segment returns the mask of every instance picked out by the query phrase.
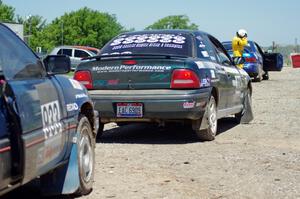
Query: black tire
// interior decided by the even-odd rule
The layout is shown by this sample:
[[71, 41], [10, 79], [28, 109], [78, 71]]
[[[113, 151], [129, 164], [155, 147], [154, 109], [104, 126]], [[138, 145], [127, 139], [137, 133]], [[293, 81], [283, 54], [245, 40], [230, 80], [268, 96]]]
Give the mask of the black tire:
[[217, 107], [216, 102], [214, 96], [211, 96], [207, 105], [206, 104], [205, 112], [202, 118], [198, 121], [194, 121], [193, 128], [198, 138], [203, 141], [210, 141], [214, 140], [217, 133]]
[[251, 97], [251, 93], [250, 88], [248, 88], [244, 95], [243, 106], [242, 112], [235, 114], [236, 121], [241, 124], [246, 124], [253, 120], [252, 103]]
[[262, 76], [260, 72], [259, 73], [256, 77], [254, 77], [253, 81], [256, 82], [261, 82], [262, 80]]
[[80, 186], [78, 190], [76, 191], [75, 195], [79, 196], [89, 194], [92, 190], [93, 183], [94, 179], [95, 155], [95, 140], [93, 136], [93, 132], [89, 121], [86, 116], [80, 115], [79, 120], [79, 122], [77, 128], [77, 132], [80, 132], [80, 135], [77, 141], [78, 151], [78, 166], [79, 172]]
[[269, 75], [267, 70], [263, 76], [262, 75], [263, 79], [264, 80], [269, 80]]

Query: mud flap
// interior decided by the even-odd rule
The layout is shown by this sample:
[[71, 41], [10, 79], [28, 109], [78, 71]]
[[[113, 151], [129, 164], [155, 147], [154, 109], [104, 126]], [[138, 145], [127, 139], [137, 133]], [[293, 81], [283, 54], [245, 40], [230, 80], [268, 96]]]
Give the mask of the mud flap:
[[61, 195], [66, 194], [72, 194], [76, 192], [79, 188], [80, 186], [79, 171], [77, 157], [78, 159], [77, 151], [78, 153], [78, 149], [77, 142], [78, 134], [77, 132], [77, 136], [73, 138], [73, 142], [71, 152], [68, 163], [61, 167], [55, 170], [54, 172], [41, 177], [41, 184], [42, 194], [45, 196]]
[[242, 113], [242, 115], [240, 121], [241, 124], [246, 124], [250, 123], [253, 119], [254, 118], [252, 108], [251, 102], [247, 97], [244, 102], [244, 109]]

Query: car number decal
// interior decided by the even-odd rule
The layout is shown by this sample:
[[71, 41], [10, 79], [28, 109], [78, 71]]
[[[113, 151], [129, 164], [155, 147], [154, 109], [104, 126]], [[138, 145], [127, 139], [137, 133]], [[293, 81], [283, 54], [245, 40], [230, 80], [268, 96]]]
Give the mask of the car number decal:
[[51, 137], [56, 135], [62, 131], [63, 124], [60, 122], [61, 118], [61, 113], [59, 105], [59, 103], [56, 99], [56, 101], [51, 102], [41, 105], [42, 120], [43, 124], [43, 128], [45, 139], [47, 139]]

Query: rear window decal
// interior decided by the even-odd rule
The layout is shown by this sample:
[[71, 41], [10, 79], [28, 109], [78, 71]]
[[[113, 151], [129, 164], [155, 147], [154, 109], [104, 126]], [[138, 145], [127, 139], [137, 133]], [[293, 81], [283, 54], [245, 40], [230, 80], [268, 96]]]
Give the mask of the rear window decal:
[[209, 55], [207, 51], [201, 51], [201, 52], [204, 58], [205, 57], [209, 57]]
[[[186, 43], [186, 39], [184, 36], [172, 34], [145, 34], [141, 35], [125, 36], [123, 35], [120, 39], [120, 37], [116, 39], [111, 42], [110, 46], [112, 46], [112, 50], [124, 49], [129, 48], [141, 48], [150, 47], [171, 48], [183, 48], [183, 46], [182, 45]], [[164, 45], [166, 44], [174, 44], [172, 45]]]

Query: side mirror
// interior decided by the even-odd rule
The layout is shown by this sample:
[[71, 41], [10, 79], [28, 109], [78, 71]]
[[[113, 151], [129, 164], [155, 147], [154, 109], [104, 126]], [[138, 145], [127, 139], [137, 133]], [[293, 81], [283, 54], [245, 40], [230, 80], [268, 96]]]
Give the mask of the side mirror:
[[71, 64], [70, 59], [68, 56], [64, 55], [48, 55], [43, 61], [46, 68], [47, 72], [49, 72], [53, 74], [65, 74], [70, 72], [71, 70]]
[[233, 57], [233, 61], [235, 65], [244, 64], [245, 62], [245, 58], [243, 57]]

